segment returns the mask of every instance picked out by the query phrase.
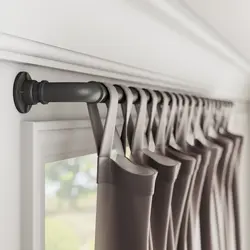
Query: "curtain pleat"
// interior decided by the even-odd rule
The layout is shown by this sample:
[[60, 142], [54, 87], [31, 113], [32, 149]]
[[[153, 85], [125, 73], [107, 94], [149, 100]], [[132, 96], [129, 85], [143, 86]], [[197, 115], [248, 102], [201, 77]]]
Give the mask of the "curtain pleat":
[[[240, 158], [243, 145], [243, 137], [229, 132], [228, 128], [231, 106], [227, 103], [218, 105], [217, 101], [186, 95], [134, 88], [138, 94], [138, 101], [134, 104], [134, 97], [130, 88], [120, 85], [124, 95], [122, 106], [123, 124], [121, 134], [116, 130], [116, 122], [119, 104], [117, 88], [105, 83], [108, 92], [107, 113], [103, 126], [97, 104], [88, 104], [88, 109], [97, 150], [98, 157], [96, 229], [95, 250], [236, 250], [241, 250], [240, 198], [239, 185], [239, 170]], [[112, 156], [112, 149], [117, 151], [116, 157]]]

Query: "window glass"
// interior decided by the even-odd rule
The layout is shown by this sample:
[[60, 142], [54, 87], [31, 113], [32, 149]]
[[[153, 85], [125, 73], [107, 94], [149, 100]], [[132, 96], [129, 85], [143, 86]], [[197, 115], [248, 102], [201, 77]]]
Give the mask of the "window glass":
[[45, 166], [45, 250], [94, 250], [95, 221], [97, 187], [96, 183], [97, 163], [97, 154], [91, 154], [83, 156], [55, 162], [47, 163]]

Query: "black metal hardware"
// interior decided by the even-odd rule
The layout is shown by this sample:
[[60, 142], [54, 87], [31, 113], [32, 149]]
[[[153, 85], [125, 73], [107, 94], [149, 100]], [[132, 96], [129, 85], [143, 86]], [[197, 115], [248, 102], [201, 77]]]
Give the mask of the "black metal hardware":
[[[93, 81], [89, 82], [53, 82], [43, 81], [39, 82], [31, 79], [30, 75], [26, 72], [20, 72], [16, 77], [14, 82], [13, 93], [14, 102], [17, 109], [20, 113], [28, 113], [32, 106], [38, 103], [47, 104], [50, 102], [80, 102], [95, 103], [106, 102], [108, 98], [108, 92], [104, 84], [97, 82]], [[124, 98], [123, 90], [119, 86], [115, 86], [118, 92], [119, 96], [119, 102], [123, 102]], [[131, 88], [134, 96], [134, 102], [138, 101], [138, 93], [135, 88]]]
[[[13, 91], [13, 96], [15, 105], [17, 109], [20, 113], [28, 113], [32, 106], [38, 103], [47, 104], [50, 102], [76, 102], [99, 103], [108, 101], [109, 95], [104, 83], [92, 81], [88, 82], [49, 82], [44, 80], [39, 82], [35, 80], [32, 80], [31, 76], [26, 72], [21, 72], [17, 74], [14, 82]], [[123, 102], [125, 99], [125, 95], [121, 87], [115, 85], [116, 88], [119, 95], [119, 103]], [[134, 96], [134, 104], [139, 100], [139, 95], [137, 89], [130, 87], [131, 90]], [[159, 91], [156, 92], [161, 103], [161, 96]], [[148, 95], [150, 102], [150, 94], [146, 91]]]

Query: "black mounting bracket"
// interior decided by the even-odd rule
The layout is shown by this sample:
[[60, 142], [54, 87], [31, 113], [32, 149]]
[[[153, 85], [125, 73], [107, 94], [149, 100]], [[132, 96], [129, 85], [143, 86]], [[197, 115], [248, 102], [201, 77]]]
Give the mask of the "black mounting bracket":
[[28, 113], [32, 106], [32, 104], [27, 104], [24, 99], [24, 93], [26, 88], [27, 90], [27, 82], [32, 81], [32, 80], [29, 74], [25, 72], [20, 72], [16, 77], [14, 82], [13, 93], [14, 102], [17, 109], [20, 113]]

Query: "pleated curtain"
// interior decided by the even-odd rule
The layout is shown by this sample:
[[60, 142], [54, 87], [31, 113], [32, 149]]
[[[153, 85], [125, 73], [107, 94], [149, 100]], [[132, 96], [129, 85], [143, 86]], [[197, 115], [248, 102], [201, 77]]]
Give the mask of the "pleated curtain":
[[[109, 97], [107, 103], [107, 114], [103, 124], [97, 104], [87, 104], [98, 155], [96, 229], [95, 250], [231, 250], [241, 250], [241, 231], [239, 202], [239, 171], [240, 157], [243, 145], [243, 137], [228, 131], [228, 123], [232, 106], [230, 102], [217, 101], [179, 93], [157, 91], [134, 88], [133, 92], [127, 86], [120, 86], [124, 95], [123, 102], [119, 104], [119, 96], [116, 87], [105, 83]], [[123, 121], [122, 131], [118, 132], [116, 124], [119, 109], [122, 109]], [[139, 100], [135, 104], [133, 94], [136, 90]], [[113, 149], [118, 152], [114, 158], [111, 153]]]

